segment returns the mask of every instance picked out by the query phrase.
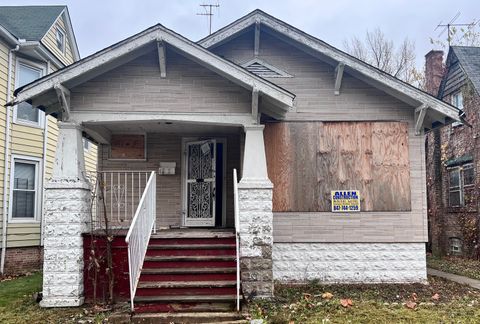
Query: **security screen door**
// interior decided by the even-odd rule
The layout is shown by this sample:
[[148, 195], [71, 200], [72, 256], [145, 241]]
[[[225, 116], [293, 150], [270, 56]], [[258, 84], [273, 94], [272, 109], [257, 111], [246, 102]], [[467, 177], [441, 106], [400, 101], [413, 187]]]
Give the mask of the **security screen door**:
[[184, 222], [185, 226], [198, 227], [202, 227], [215, 226], [215, 208], [216, 174], [216, 140], [206, 140], [202, 141], [186, 142], [186, 198], [187, 202]]

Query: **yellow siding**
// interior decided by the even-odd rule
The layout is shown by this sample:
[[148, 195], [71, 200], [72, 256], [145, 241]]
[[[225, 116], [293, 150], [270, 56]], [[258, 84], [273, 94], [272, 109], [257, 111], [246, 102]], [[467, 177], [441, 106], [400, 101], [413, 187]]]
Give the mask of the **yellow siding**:
[[97, 145], [94, 144], [90, 142], [90, 145], [88, 150], [84, 150], [85, 164], [85, 168], [87, 172], [95, 172], [97, 169], [97, 159], [98, 149]]
[[[57, 20], [41, 41], [50, 51], [65, 64], [68, 65], [74, 62], [74, 58], [72, 48], [69, 39], [67, 35], [67, 31], [64, 18], [62, 14]], [[56, 31], [58, 27], [64, 32], [65, 36], [65, 53], [62, 53], [58, 48], [56, 44]]]
[[[13, 122], [13, 110], [9, 121], [11, 129], [10, 146], [10, 152], [6, 162], [4, 157], [5, 145], [5, 138], [7, 122], [6, 117], [6, 110], [4, 107], [0, 112], [0, 233], [0, 242], [1, 236], [3, 209], [3, 177], [10, 177], [11, 154], [23, 155], [42, 159], [44, 148], [44, 129], [17, 124]], [[74, 62], [73, 53], [65, 25], [65, 18], [62, 14], [41, 41], [62, 63], [67, 65]], [[13, 247], [40, 246], [41, 230], [40, 217], [37, 222], [21, 223], [7, 223], [7, 247]], [[48, 116], [46, 121], [47, 127], [47, 138], [45, 164], [45, 176], [44, 183], [50, 179], [52, 174], [58, 135], [58, 129], [55, 118]], [[7, 96], [8, 54], [11, 47], [0, 39], [0, 105], [3, 107], [6, 102]], [[91, 171], [96, 169], [97, 147], [92, 144], [89, 150], [85, 152], [86, 169]], [[65, 53], [61, 53], [56, 46], [55, 35], [57, 28], [61, 28], [66, 34], [66, 46]], [[12, 74], [11, 76], [12, 94], [15, 86], [15, 70], [17, 59], [13, 54]], [[57, 69], [51, 64], [49, 74]], [[6, 187], [8, 204], [10, 187]], [[43, 196], [43, 190], [39, 189], [39, 195]]]

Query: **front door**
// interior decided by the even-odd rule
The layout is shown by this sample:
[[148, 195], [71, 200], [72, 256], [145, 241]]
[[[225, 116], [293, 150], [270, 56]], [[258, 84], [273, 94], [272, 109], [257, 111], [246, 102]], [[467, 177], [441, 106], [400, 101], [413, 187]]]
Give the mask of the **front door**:
[[215, 226], [215, 215], [216, 171], [216, 140], [205, 140], [203, 141], [194, 141], [186, 143], [186, 209], [184, 213], [184, 225], [192, 227], [198, 226], [211, 227]]

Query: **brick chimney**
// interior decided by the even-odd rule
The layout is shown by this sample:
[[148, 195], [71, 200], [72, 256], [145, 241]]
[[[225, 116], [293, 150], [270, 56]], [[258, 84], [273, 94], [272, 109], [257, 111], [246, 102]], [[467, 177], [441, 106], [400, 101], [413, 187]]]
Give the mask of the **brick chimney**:
[[433, 96], [437, 96], [441, 81], [444, 75], [445, 69], [443, 62], [443, 58], [444, 52], [440, 50], [432, 50], [425, 55], [425, 90]]

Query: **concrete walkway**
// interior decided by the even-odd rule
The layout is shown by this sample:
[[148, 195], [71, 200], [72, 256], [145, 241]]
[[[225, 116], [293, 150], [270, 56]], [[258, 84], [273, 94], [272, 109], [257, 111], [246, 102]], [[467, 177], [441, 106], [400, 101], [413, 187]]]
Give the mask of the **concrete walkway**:
[[439, 277], [444, 278], [451, 281], [470, 286], [473, 288], [478, 289], [480, 290], [480, 280], [473, 279], [466, 277], [449, 273], [434, 269], [430, 268], [427, 268], [427, 274], [430, 275]]

